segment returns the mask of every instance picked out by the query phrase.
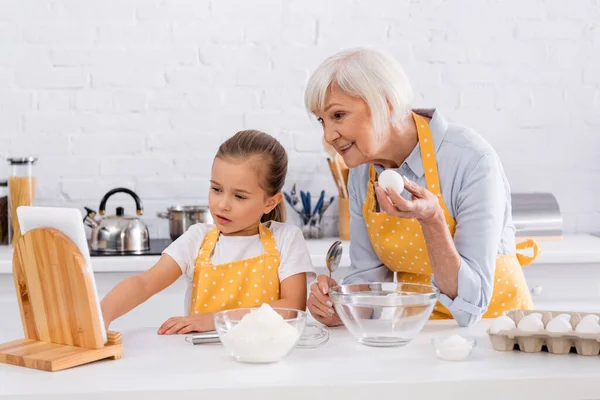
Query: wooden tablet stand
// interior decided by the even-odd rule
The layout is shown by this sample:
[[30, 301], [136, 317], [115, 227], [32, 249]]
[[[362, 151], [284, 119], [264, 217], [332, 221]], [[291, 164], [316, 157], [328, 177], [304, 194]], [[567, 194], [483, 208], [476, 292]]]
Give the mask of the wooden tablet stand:
[[47, 371], [57, 371], [81, 365], [106, 358], [117, 359], [122, 357], [121, 333], [107, 332], [107, 344], [103, 343], [100, 323], [90, 274], [86, 270], [85, 260], [74, 243], [59, 230], [48, 228], [41, 228], [30, 231], [19, 240], [14, 251], [13, 260], [13, 273], [25, 338], [0, 345], [0, 362]]

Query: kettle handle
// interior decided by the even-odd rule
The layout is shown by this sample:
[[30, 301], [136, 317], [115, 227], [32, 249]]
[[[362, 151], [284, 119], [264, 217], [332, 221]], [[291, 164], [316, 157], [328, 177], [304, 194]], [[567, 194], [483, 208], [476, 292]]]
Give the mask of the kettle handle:
[[136, 211], [139, 216], [143, 215], [144, 211], [142, 202], [138, 195], [131, 190], [126, 188], [115, 188], [106, 193], [101, 200], [98, 213], [103, 216], [105, 213], [106, 203], [109, 198], [114, 194], [119, 193], [124, 193], [128, 194], [133, 197], [136, 204]]

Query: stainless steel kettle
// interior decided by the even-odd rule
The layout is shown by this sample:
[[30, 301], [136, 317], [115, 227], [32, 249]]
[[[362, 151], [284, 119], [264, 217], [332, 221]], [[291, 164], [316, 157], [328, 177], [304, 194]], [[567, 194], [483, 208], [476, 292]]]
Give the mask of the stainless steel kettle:
[[[149, 231], [146, 225], [136, 216], [125, 215], [124, 208], [120, 206], [116, 208], [116, 214], [107, 216], [97, 220], [95, 211], [86, 207], [87, 214], [84, 219], [84, 223], [92, 228], [91, 237], [91, 248], [96, 251], [111, 253], [141, 253], [150, 249]], [[100, 216], [104, 216], [107, 201], [113, 194], [120, 193], [125, 193], [132, 196], [136, 204], [136, 210], [138, 217], [144, 214], [143, 206], [140, 197], [128, 188], [117, 188], [111, 190], [105, 194], [100, 203], [98, 212]]]

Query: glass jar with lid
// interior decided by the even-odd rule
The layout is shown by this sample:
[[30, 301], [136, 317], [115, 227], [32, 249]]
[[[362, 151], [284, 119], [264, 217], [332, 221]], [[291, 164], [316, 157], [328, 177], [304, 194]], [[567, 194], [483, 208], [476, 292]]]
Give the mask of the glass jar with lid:
[[21, 158], [8, 158], [10, 168], [8, 181], [9, 233], [9, 243], [14, 247], [21, 236], [21, 233], [16, 211], [19, 206], [29, 206], [33, 205], [35, 194], [35, 189], [36, 185], [34, 172], [34, 168], [37, 158], [33, 157], [23, 157]]

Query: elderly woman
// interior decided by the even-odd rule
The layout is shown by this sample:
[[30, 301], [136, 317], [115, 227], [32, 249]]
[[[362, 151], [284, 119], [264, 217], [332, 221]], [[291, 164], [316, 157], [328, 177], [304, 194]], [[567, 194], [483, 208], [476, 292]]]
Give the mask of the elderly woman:
[[[305, 105], [323, 126], [325, 141], [332, 145], [351, 169], [348, 185], [351, 217], [350, 270], [343, 284], [392, 281], [395, 273], [398, 282], [432, 284], [440, 290], [440, 297], [431, 317], [436, 319], [454, 318], [461, 327], [473, 324], [483, 317], [494, 317], [509, 309], [529, 309], [533, 303], [521, 268], [537, 257], [537, 248], [532, 241], [515, 244], [515, 230], [511, 218], [510, 189], [499, 158], [493, 149], [479, 134], [468, 128], [448, 122], [437, 109], [410, 109], [413, 93], [410, 84], [400, 65], [388, 55], [368, 48], [340, 52], [325, 60], [312, 75], [306, 88]], [[329, 280], [321, 275], [312, 287], [307, 307], [317, 320], [329, 326], [341, 325], [328, 296]], [[405, 189], [401, 194], [377, 186], [377, 177], [384, 169], [393, 169], [404, 177]], [[534, 247], [534, 258], [516, 254], [516, 248]]]

